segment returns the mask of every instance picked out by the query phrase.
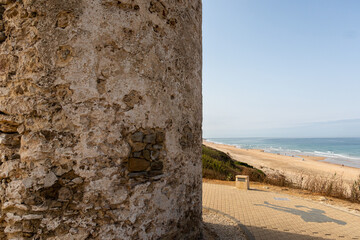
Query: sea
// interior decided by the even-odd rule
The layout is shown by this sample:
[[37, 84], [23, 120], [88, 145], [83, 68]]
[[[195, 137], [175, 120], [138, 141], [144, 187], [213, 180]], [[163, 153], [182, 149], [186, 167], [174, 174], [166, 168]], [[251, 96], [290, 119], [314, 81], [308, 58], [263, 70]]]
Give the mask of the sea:
[[325, 157], [324, 161], [331, 163], [353, 167], [360, 168], [360, 138], [206, 138], [205, 140], [212, 142], [236, 146], [236, 147], [246, 149], [262, 149], [266, 152], [273, 153], [278, 153], [282, 155], [289, 155], [297, 157], [301, 155], [318, 156]]

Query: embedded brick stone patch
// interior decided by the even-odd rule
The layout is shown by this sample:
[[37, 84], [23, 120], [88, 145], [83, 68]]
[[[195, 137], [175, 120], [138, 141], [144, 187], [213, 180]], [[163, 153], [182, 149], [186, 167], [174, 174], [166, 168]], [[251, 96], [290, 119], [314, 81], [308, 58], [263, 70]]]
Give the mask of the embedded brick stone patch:
[[164, 166], [162, 160], [165, 153], [165, 134], [163, 131], [151, 129], [147, 129], [145, 130], [138, 130], [133, 133], [129, 134], [129, 144], [131, 148], [130, 155], [128, 161], [128, 165], [129, 176], [132, 177], [147, 176], [151, 177], [156, 176], [161, 174]]

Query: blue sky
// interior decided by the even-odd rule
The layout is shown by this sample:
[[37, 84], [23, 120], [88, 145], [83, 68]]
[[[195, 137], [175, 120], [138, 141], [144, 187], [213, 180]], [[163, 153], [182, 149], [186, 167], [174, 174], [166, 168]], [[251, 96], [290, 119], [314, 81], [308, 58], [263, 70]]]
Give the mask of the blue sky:
[[269, 0], [265, 1], [255, 0], [203, 0], [203, 100], [204, 106], [203, 137], [360, 137], [360, 1], [306, 0]]

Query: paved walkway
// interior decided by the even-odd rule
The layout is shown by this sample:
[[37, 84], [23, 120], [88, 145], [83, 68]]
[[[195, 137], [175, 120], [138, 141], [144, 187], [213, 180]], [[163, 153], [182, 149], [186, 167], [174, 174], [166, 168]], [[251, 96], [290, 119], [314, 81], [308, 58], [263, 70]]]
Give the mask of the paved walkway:
[[305, 240], [312, 239], [343, 239], [360, 240], [360, 217], [358, 216], [327, 205], [287, 195], [260, 190], [241, 190], [234, 187], [223, 185], [207, 183], [203, 183], [203, 207], [217, 212], [236, 221], [245, 232], [248, 239], [265, 240], [294, 240], [301, 239]]

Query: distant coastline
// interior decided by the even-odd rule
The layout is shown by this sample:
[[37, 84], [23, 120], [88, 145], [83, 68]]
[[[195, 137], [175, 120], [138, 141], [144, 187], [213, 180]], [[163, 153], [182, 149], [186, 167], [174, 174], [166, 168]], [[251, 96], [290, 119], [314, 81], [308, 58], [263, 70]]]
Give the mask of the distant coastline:
[[329, 163], [351, 167], [360, 168], [360, 138], [285, 138], [207, 138], [203, 140], [210, 142], [234, 146], [241, 149], [261, 149], [268, 153], [272, 153], [287, 156], [293, 156], [299, 158], [312, 158], [313, 160], [322, 161]]

